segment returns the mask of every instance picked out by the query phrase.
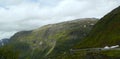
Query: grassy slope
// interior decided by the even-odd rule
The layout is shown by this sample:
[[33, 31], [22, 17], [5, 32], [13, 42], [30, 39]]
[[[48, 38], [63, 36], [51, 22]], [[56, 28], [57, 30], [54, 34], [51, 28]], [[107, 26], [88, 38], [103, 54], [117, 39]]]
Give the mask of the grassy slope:
[[[87, 35], [93, 26], [92, 24], [94, 24], [98, 21], [97, 20], [93, 18], [93, 19], [88, 18], [84, 20], [77, 20], [65, 22], [60, 23], [56, 24], [52, 24], [41, 27], [41, 28], [30, 31], [24, 31], [16, 33], [12, 38], [11, 36], [11, 41], [10, 45], [17, 47], [17, 49], [21, 51], [28, 52], [28, 54], [27, 52], [25, 56], [23, 52], [22, 55], [23, 55], [22, 58], [23, 58], [30, 54], [30, 58], [33, 59], [41, 59], [39, 58], [44, 59], [41, 57], [46, 57], [48, 55], [54, 50], [55, 50], [53, 54], [56, 54], [54, 55], [58, 54], [59, 51], [62, 51], [68, 49], [72, 46], [78, 42]], [[21, 49], [18, 49], [19, 48], [21, 47]], [[64, 52], [59, 52], [62, 53]], [[18, 43], [19, 42], [21, 43]]]
[[[90, 48], [94, 47], [92, 48], [99, 47], [97, 48], [107, 46], [120, 45], [120, 7], [119, 7], [115, 9], [108, 14], [106, 15], [99, 21], [98, 22], [94, 27], [90, 33], [83, 41], [83, 42], [79, 43], [73, 47], [76, 49], [83, 48]], [[119, 58], [118, 59], [120, 58], [120, 51], [114, 50], [116, 51], [104, 51], [100, 53], [97, 54], [100, 54], [105, 55], [110, 57], [107, 59], [113, 59], [111, 58], [115, 59]]]
[[94, 27], [90, 33], [81, 44], [81, 45], [77, 47], [79, 48], [80, 46], [80, 48], [84, 47], [82, 48], [89, 47], [103, 47], [107, 45], [109, 46], [114, 45], [120, 45], [120, 7], [118, 7], [118, 8], [114, 10], [108, 14], [106, 15], [99, 21], [98, 22]]

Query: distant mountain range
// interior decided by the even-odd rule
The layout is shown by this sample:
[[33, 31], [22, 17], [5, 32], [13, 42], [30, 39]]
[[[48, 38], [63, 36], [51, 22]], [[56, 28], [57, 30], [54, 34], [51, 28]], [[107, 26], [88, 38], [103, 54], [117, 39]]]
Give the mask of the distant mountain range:
[[8, 42], [9, 44], [9, 39], [5, 38], [3, 39], [1, 39], [0, 42], [0, 46], [3, 46], [7, 44]]

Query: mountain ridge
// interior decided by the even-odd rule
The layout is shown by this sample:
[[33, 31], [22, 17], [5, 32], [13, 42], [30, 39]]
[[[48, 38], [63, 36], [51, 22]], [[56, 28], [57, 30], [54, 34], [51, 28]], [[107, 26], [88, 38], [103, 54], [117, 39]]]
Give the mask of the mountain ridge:
[[[58, 52], [62, 50], [63, 50], [63, 51], [59, 53], [63, 53], [64, 50], [68, 49], [76, 43], [74, 42], [78, 42], [82, 40], [82, 38], [84, 38], [89, 32], [93, 26], [98, 20], [99, 19], [93, 18], [88, 18], [84, 19], [79, 19], [71, 21], [59, 23], [56, 24], [46, 25], [37, 29], [30, 31], [22, 31], [17, 33], [13, 36], [9, 39], [11, 39], [11, 43], [9, 43], [13, 45], [12, 46], [20, 48], [17, 46], [21, 45], [22, 48], [23, 48], [25, 49], [15, 49], [16, 50], [20, 50], [20, 51], [24, 50], [27, 51], [27, 50], [28, 48], [28, 51], [27, 55], [29, 52], [30, 55], [29, 51], [30, 50], [35, 52], [32, 53], [32, 58], [31, 55], [30, 56], [31, 58], [36, 59], [38, 59], [38, 57], [41, 57], [41, 59], [50, 54], [50, 52], [51, 54], [53, 50], [57, 50], [55, 51]], [[24, 47], [29, 47], [27, 48]], [[25, 57], [20, 57], [23, 58]], [[27, 56], [26, 54], [25, 56]]]

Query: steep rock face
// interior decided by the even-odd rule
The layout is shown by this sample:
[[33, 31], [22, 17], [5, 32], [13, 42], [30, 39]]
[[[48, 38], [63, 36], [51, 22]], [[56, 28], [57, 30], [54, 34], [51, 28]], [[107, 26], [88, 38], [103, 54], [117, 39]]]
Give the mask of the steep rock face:
[[[99, 19], [91, 18], [88, 18], [84, 19], [79, 19], [71, 21], [54, 24], [50, 24], [42, 27], [41, 28], [30, 31], [23, 31], [16, 33], [13, 37], [12, 35], [10, 45], [14, 46], [16, 50], [20, 50], [23, 51], [23, 50], [27, 52], [26, 55], [22, 56], [24, 55], [21, 55], [22, 58], [30, 57], [32, 59], [38, 59], [46, 57], [55, 50], [56, 51], [52, 54], [56, 54], [56, 52], [61, 51], [65, 51], [63, 50], [70, 49], [75, 44], [83, 39], [89, 32], [93, 26], [97, 21]], [[61, 52], [59, 53], [64, 53], [62, 52]], [[18, 49], [19, 48], [21, 49]], [[30, 51], [32, 52], [29, 52]], [[31, 56], [28, 56], [29, 55]]]

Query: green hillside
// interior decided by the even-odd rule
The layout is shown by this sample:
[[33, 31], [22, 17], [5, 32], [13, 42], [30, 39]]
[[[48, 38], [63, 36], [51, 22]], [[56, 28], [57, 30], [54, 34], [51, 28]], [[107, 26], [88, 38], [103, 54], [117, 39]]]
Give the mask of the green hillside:
[[[102, 47], [107, 46], [120, 45], [120, 7], [119, 7], [115, 9], [108, 14], [106, 15], [99, 21], [98, 22], [94, 27], [87, 37], [85, 39], [80, 45], [80, 48], [84, 48], [88, 47], [86, 48], [91, 47]], [[78, 47], [79, 49], [79, 44]]]
[[42, 59], [46, 57], [55, 57], [57, 55], [64, 53], [64, 51], [68, 50], [77, 43], [81, 41], [89, 32], [93, 26], [97, 21], [99, 19], [91, 18], [88, 18], [84, 19], [79, 19], [71, 21], [54, 24], [50, 24], [42, 27], [41, 28], [29, 31], [23, 31], [16, 33], [13, 37], [12, 35], [11, 40], [8, 46], [13, 46], [13, 49], [16, 51], [20, 51], [20, 58], [23, 59], [27, 58], [30, 59]]
[[[106, 15], [98, 21], [96, 25], [95, 25], [91, 31], [83, 40], [84, 41], [82, 41], [75, 45], [73, 49], [81, 49], [96, 48], [102, 48], [106, 46], [109, 46], [120, 45], [120, 7], [119, 7], [115, 9]], [[88, 52], [84, 52], [87, 54], [83, 55], [87, 57], [87, 55], [90, 56], [89, 59], [91, 58], [98, 59], [120, 59], [120, 49], [116, 50], [110, 50], [95, 52], [95, 51], [89, 54]], [[79, 58], [78, 59], [82, 57], [79, 55], [83, 53], [79, 53], [75, 55], [75, 58]], [[97, 56], [99, 57], [96, 57]]]
[[[10, 43], [4, 47], [0, 48], [1, 50], [1, 52], [5, 50], [5, 51], [9, 51], [8, 48], [10, 48], [10, 51], [13, 56], [15, 55], [17, 56], [13, 58], [17, 58], [19, 56], [20, 59], [120, 59], [120, 51], [119, 49], [107, 50], [100, 50], [88, 49], [91, 48], [102, 48], [106, 46], [109, 46], [120, 45], [120, 7], [118, 7], [106, 15], [98, 21], [98, 19], [93, 18], [79, 19], [71, 21], [64, 22], [55, 24], [52, 24], [46, 25], [37, 29], [29, 31], [22, 31], [17, 33], [13, 36], [10, 39]], [[4, 52], [1, 55], [5, 56], [3, 55], [7, 52]], [[5, 55], [6, 56], [9, 57], [10, 57], [9, 55]], [[79, 51], [74, 51], [77, 50]]]
[[[37, 29], [29, 31], [22, 31], [17, 33], [13, 36], [10, 38], [10, 42], [5, 46], [0, 48], [1, 53], [0, 58], [6, 57], [15, 58], [17, 59], [19, 56], [19, 59], [120, 59], [120, 48], [118, 49], [108, 50], [90, 49], [93, 48], [102, 48], [106, 46], [109, 46], [120, 45], [120, 7], [118, 7], [106, 15], [98, 21], [98, 19], [92, 18], [79, 19], [71, 21], [64, 22], [55, 24], [52, 24], [46, 25]], [[9, 54], [11, 54], [11, 56], [14, 56], [14, 57], [10, 57], [10, 55]], [[9, 53], [7, 52], [11, 52]], [[5, 54], [6, 52], [7, 54]]]

